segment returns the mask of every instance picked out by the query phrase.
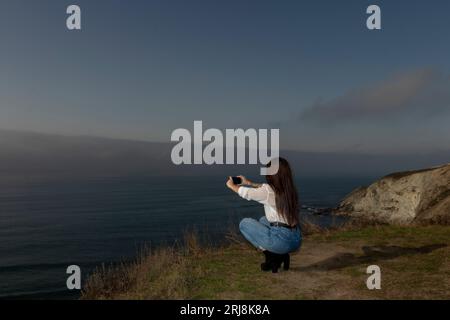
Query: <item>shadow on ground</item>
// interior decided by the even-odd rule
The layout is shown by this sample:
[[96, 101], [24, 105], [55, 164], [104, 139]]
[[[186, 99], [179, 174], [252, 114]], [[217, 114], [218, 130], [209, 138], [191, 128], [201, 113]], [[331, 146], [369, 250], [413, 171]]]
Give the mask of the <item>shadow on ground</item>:
[[436, 244], [432, 245], [428, 245], [420, 247], [381, 246], [364, 246], [361, 248], [364, 253], [363, 255], [356, 255], [352, 253], [340, 253], [321, 261], [308, 266], [292, 268], [292, 270], [301, 271], [322, 271], [335, 270], [362, 264], [371, 264], [381, 260], [387, 260], [396, 258], [404, 255], [425, 254], [441, 248], [447, 247], [447, 244]]

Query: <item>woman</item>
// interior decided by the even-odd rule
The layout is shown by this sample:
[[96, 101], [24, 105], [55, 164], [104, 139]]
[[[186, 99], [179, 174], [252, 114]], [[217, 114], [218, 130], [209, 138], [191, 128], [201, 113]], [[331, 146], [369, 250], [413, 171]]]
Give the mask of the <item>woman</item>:
[[261, 269], [265, 271], [272, 270], [272, 272], [277, 272], [283, 261], [285, 270], [289, 270], [289, 264], [290, 260], [289, 253], [298, 249], [301, 244], [301, 231], [299, 225], [299, 205], [297, 192], [293, 180], [292, 172], [288, 162], [284, 158], [279, 158], [279, 171], [274, 175], [266, 175], [266, 184], [259, 184], [251, 182], [243, 176], [239, 176], [242, 180], [240, 185], [235, 184], [230, 176], [226, 185], [244, 199], [256, 201], [264, 205], [265, 215], [258, 220], [250, 218], [244, 218], [240, 223], [239, 227], [241, 232], [247, 240], [257, 248], [263, 250], [266, 258], [265, 262], [261, 264]]

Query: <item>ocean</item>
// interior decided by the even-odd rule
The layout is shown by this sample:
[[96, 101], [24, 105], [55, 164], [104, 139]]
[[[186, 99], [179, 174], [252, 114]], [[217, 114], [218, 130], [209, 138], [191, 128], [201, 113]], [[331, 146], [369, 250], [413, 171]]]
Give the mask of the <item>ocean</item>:
[[[264, 213], [261, 205], [240, 198], [225, 187], [225, 177], [126, 177], [114, 178], [58, 177], [35, 177], [31, 178], [3, 177], [0, 182], [0, 298], [69, 299], [78, 297], [79, 291], [69, 291], [66, 287], [67, 267], [74, 264], [81, 267], [83, 281], [93, 269], [101, 265], [133, 259], [144, 246], [151, 247], [182, 242], [184, 234], [189, 231], [194, 231], [205, 241], [219, 243], [230, 229], [235, 228], [243, 217], [259, 218]], [[346, 178], [300, 178], [296, 180], [302, 206], [302, 215], [311, 221], [325, 227], [343, 222], [342, 218], [325, 215], [315, 215], [312, 211], [322, 208], [333, 207], [347, 194], [356, 187], [369, 184], [375, 177]]]

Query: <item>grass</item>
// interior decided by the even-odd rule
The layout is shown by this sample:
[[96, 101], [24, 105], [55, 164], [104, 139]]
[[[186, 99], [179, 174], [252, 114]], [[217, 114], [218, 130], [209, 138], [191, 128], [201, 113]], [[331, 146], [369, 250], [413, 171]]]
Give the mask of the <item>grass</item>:
[[421, 226], [412, 226], [408, 227], [404, 226], [386, 225], [377, 225], [373, 226], [370, 226], [359, 229], [353, 229], [341, 231], [337, 231], [328, 233], [319, 233], [312, 235], [311, 240], [334, 241], [349, 241], [357, 239], [361, 240], [365, 240], [372, 243], [388, 242], [394, 240], [398, 244], [413, 244], [413, 242], [417, 242], [421, 243], [425, 242], [448, 241], [450, 236], [450, 227], [437, 225]]
[[[145, 250], [134, 263], [99, 269], [91, 275], [83, 289], [82, 299], [450, 299], [450, 226], [375, 226], [311, 233], [305, 237], [301, 250], [292, 255], [291, 271], [274, 274], [261, 272], [258, 267], [262, 260], [262, 254], [249, 246], [236, 235], [230, 237], [227, 245], [217, 248], [200, 245], [193, 235], [188, 236], [184, 246], [160, 248], [156, 250]], [[382, 290], [368, 290], [365, 284], [367, 278], [366, 269], [369, 264], [378, 264], [382, 271]]]
[[398, 172], [390, 174], [384, 177], [385, 178], [390, 178], [395, 180], [398, 179], [414, 174], [418, 173], [422, 173], [436, 169], [437, 168], [424, 168], [426, 169], [421, 169], [408, 171]]

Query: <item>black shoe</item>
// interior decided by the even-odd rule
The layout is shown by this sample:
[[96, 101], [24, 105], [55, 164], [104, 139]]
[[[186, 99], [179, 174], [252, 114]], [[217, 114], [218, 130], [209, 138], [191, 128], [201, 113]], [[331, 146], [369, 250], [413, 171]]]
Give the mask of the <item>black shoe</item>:
[[278, 256], [277, 259], [278, 257], [278, 259], [274, 261], [273, 260], [272, 267], [272, 273], [277, 273], [279, 268], [281, 267], [281, 261]]
[[265, 258], [265, 262], [261, 263], [261, 270], [263, 271], [267, 271], [271, 270], [271, 259], [272, 257], [270, 252], [266, 250], [267, 251], [263, 251]]
[[[272, 273], [277, 273], [279, 268], [281, 267], [281, 265], [285, 260], [285, 255], [282, 255], [271, 252], [266, 250], [267, 251], [263, 251], [263, 252], [265, 256], [265, 262], [261, 263], [261, 270], [264, 271], [272, 271]], [[283, 264], [286, 266], [286, 263]]]
[[272, 261], [272, 273], [277, 273], [279, 268], [281, 268], [281, 264], [283, 263], [284, 259], [284, 255], [273, 253], [270, 254], [273, 256]]
[[287, 253], [283, 255], [283, 269], [287, 271], [288, 269], [289, 271], [290, 265], [290, 257], [289, 253]]

